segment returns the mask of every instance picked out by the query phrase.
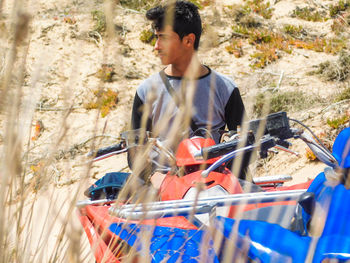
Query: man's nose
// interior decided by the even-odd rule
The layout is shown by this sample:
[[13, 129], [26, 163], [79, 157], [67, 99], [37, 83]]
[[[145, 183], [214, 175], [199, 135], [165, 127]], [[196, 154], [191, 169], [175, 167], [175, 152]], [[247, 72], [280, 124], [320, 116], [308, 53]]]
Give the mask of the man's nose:
[[156, 41], [154, 49], [156, 50], [160, 50], [161, 48], [161, 43], [159, 37]]

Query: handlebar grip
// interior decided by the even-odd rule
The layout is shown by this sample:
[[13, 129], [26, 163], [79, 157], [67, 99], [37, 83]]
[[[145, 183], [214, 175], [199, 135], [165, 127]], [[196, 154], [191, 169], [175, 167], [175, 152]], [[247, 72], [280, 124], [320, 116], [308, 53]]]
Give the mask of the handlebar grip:
[[236, 149], [239, 142], [238, 140], [233, 140], [235, 141], [231, 141], [223, 143], [222, 143], [208, 147], [202, 148], [201, 155], [202, 157], [206, 157], [206, 159], [209, 159], [221, 156], [235, 150]]
[[[276, 112], [278, 113], [273, 113], [268, 115], [265, 119], [266, 123], [265, 124], [264, 130], [264, 134], [268, 134], [281, 140], [290, 139], [288, 138], [293, 138], [294, 135], [289, 125], [289, 120], [287, 116], [286, 112]], [[249, 127], [249, 131], [250, 130], [255, 134], [256, 134], [259, 128], [262, 123], [263, 119], [255, 119], [257, 120], [253, 120], [248, 123]]]
[[96, 153], [95, 158], [105, 155], [109, 153], [110, 153], [124, 149], [124, 145], [121, 141], [121, 143], [114, 145], [99, 149], [98, 150]]
[[[233, 151], [237, 149], [237, 146], [241, 144], [244, 139], [239, 139], [241, 140], [234, 140], [222, 143], [208, 147], [202, 148], [200, 156], [207, 158], [205, 159], [209, 159], [221, 156]], [[253, 134], [251, 133], [250, 132], [244, 146], [250, 145], [254, 143], [255, 139]]]

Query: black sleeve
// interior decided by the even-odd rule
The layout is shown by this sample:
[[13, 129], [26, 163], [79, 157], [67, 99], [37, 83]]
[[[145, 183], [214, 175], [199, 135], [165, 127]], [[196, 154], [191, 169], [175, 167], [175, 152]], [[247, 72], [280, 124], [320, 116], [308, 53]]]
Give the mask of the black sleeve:
[[[225, 107], [225, 119], [227, 126], [229, 130], [237, 130], [237, 126], [242, 124], [242, 120], [245, 113], [244, 105], [238, 88], [235, 88], [232, 93]], [[243, 157], [240, 170], [238, 173], [238, 178], [245, 180], [251, 180], [251, 176], [249, 176], [249, 171], [248, 167], [251, 159], [251, 153], [245, 153]], [[227, 163], [227, 168], [232, 169], [233, 160]]]
[[[143, 102], [140, 98], [136, 92], [134, 98], [132, 111], [131, 122], [132, 129], [137, 129], [141, 128], [142, 124], [142, 119], [144, 103]], [[133, 169], [133, 165], [135, 156], [137, 151], [143, 148], [141, 147], [143, 146], [137, 146], [135, 147], [130, 147], [128, 150], [127, 160], [129, 165], [130, 169]], [[142, 178], [143, 176], [146, 178], [145, 174], [150, 174], [149, 170], [146, 170], [150, 168], [149, 164], [146, 168], [144, 168], [140, 175]], [[152, 123], [151, 119], [147, 119], [146, 130], [150, 132], [152, 127]]]
[[[131, 121], [132, 129], [137, 129], [141, 128], [141, 124], [143, 112], [142, 110], [144, 105], [143, 101], [140, 98], [136, 92], [134, 99], [132, 111]], [[152, 123], [151, 119], [147, 118], [146, 130], [151, 131], [152, 127]]]
[[245, 110], [243, 102], [238, 88], [235, 88], [232, 93], [225, 107], [225, 119], [227, 126], [229, 130], [237, 130], [237, 125], [241, 125], [243, 117], [245, 113]]

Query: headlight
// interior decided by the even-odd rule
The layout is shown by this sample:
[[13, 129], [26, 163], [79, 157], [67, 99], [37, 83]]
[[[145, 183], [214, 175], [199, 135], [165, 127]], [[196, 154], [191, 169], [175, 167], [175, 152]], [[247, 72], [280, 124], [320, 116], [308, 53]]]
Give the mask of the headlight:
[[[219, 185], [216, 185], [212, 187], [200, 192], [199, 196], [197, 197], [197, 189], [193, 187], [189, 189], [183, 198], [185, 200], [192, 200], [197, 199], [195, 198], [201, 199], [216, 196], [229, 195], [229, 194], [224, 188]], [[215, 213], [214, 216], [220, 216], [227, 217], [229, 213], [230, 208], [231, 207], [227, 206], [225, 207], [221, 207], [215, 208], [213, 212]], [[209, 225], [210, 222], [209, 213], [205, 214], [201, 214], [195, 215], [195, 219], [199, 220], [202, 224]]]

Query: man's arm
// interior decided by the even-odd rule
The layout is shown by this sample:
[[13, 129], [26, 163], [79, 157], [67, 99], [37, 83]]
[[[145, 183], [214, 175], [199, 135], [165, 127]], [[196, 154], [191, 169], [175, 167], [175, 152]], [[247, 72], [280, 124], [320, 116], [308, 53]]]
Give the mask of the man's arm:
[[[225, 119], [229, 130], [233, 130], [237, 131], [237, 125], [241, 125], [242, 121], [245, 111], [244, 105], [238, 88], [235, 88], [232, 93], [225, 107]], [[239, 179], [250, 181], [252, 180], [248, 167], [250, 162], [251, 157], [251, 153], [247, 154], [244, 154], [241, 163], [240, 170], [236, 171]], [[233, 161], [231, 161], [226, 165], [232, 170]]]
[[[142, 126], [142, 119], [144, 103], [143, 102], [136, 92], [134, 98], [131, 120], [131, 125], [132, 129], [140, 129]], [[136, 154], [138, 147], [132, 147], [128, 149], [127, 161], [130, 168], [131, 169], [133, 169], [133, 165]], [[152, 123], [150, 119], [148, 119], [147, 122], [146, 126], [146, 130], [151, 131], [151, 125]], [[145, 173], [141, 172], [141, 178]], [[147, 170], [145, 167], [145, 171]]]
[[[132, 129], [138, 129], [142, 127], [142, 117], [143, 113], [142, 109], [144, 105], [143, 101], [140, 98], [136, 91], [134, 98], [133, 106], [132, 111], [131, 121]], [[147, 131], [151, 131], [152, 127], [152, 122], [150, 118], [148, 118], [147, 121], [146, 125], [146, 129]]]
[[245, 113], [245, 110], [243, 102], [238, 88], [234, 88], [234, 89], [225, 107], [225, 119], [227, 126], [229, 130], [237, 130], [237, 125], [241, 125], [243, 117]]

